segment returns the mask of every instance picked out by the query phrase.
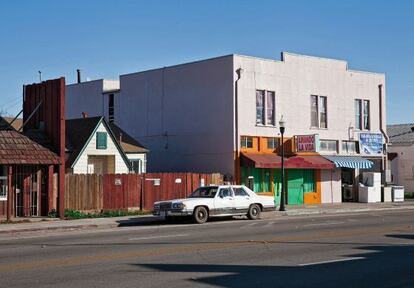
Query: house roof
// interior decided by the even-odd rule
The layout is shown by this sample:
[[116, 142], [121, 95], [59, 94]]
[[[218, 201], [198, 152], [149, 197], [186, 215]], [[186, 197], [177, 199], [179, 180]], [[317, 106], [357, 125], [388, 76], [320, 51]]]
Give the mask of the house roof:
[[389, 137], [391, 143], [397, 144], [398, 143], [405, 143], [407, 144], [414, 143], [414, 123], [410, 123], [406, 124], [403, 124], [387, 125], [387, 133]]
[[113, 123], [109, 123], [109, 125], [117, 140], [120, 144], [125, 153], [145, 153], [149, 151], [144, 146], [123, 130]]
[[66, 120], [65, 123], [66, 127], [65, 128], [66, 150], [70, 155], [66, 162], [66, 167], [73, 167], [80, 155], [83, 151], [98, 128], [99, 124], [103, 123], [107, 130], [110, 136], [117, 147], [119, 151], [127, 166], [130, 166], [129, 162], [123, 150], [119, 144], [114, 134], [109, 126], [103, 117], [90, 117], [86, 118], [82, 118]]
[[0, 164], [12, 164], [35, 165], [54, 165], [60, 164], [60, 158], [56, 154], [25, 136], [17, 131], [11, 130], [4, 130], [0, 132]]
[[0, 130], [10, 130], [10, 127], [17, 131], [22, 127], [23, 123], [23, 122], [22, 118], [18, 118], [14, 120], [15, 117], [6, 117], [0, 116]]

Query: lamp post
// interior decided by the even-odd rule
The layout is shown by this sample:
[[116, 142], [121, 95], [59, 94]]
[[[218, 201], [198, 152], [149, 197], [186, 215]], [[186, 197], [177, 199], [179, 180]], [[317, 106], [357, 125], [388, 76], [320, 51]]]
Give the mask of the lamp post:
[[285, 122], [282, 115], [281, 120], [280, 118], [279, 124], [281, 136], [281, 158], [282, 156], [281, 165], [281, 189], [280, 206], [279, 211], [285, 211], [285, 182], [284, 160], [284, 138], [285, 126]]

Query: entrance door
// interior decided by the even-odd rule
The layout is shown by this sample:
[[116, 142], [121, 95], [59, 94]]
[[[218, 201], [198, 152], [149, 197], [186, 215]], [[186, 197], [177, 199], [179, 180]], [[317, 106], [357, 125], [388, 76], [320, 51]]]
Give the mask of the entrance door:
[[299, 205], [304, 203], [304, 183], [303, 170], [299, 169], [290, 169], [288, 172], [288, 204], [291, 205]]

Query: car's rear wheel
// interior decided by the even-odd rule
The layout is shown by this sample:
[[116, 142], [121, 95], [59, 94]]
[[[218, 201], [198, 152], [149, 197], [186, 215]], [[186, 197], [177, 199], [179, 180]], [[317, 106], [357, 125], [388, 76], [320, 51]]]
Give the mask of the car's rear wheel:
[[193, 213], [193, 219], [195, 223], [202, 224], [206, 222], [208, 218], [208, 212], [206, 208], [201, 206], [200, 207], [196, 207], [196, 208]]
[[261, 211], [260, 207], [256, 204], [251, 204], [253, 205], [250, 205], [247, 215], [247, 217], [251, 220], [255, 220], [259, 219], [261, 212]]

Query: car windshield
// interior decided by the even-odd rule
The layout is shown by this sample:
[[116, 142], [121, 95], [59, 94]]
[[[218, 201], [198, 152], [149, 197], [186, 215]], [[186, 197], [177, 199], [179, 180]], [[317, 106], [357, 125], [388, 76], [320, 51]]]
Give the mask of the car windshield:
[[201, 187], [197, 189], [187, 198], [214, 198], [218, 190], [218, 187]]

